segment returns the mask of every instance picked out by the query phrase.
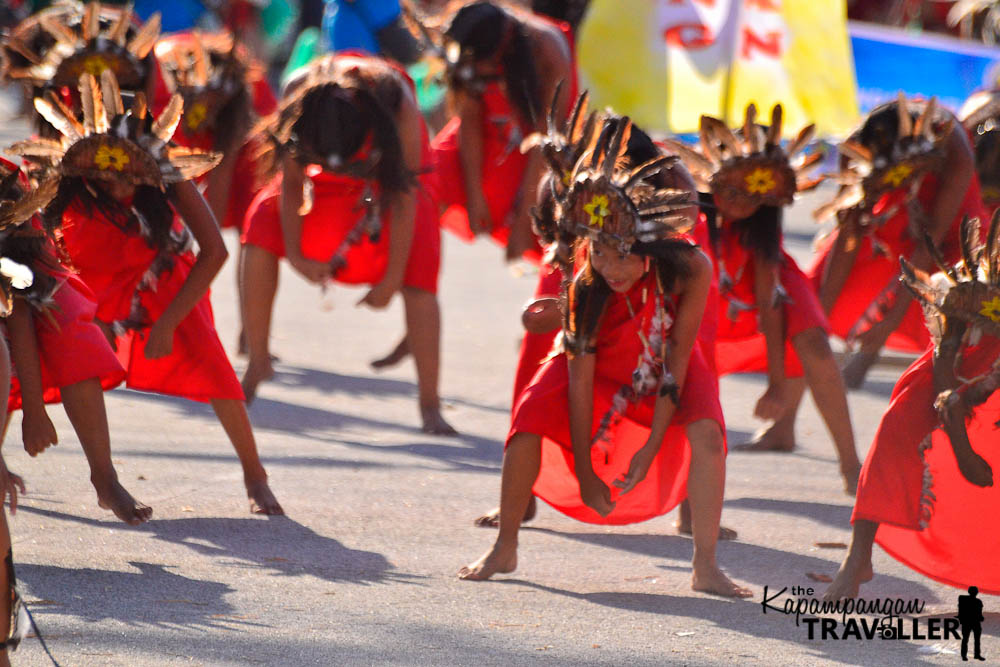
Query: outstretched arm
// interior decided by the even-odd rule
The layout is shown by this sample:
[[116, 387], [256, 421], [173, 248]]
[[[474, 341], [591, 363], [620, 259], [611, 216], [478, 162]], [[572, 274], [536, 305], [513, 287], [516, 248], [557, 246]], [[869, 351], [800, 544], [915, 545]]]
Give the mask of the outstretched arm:
[[[387, 269], [383, 279], [368, 292], [361, 302], [377, 309], [387, 306], [391, 298], [402, 286], [414, 236], [417, 192], [419, 185], [413, 184], [407, 192], [396, 195], [391, 205], [389, 228], [389, 252]], [[411, 91], [406, 87], [396, 119], [397, 129], [400, 138], [405, 169], [416, 175], [421, 169], [423, 128], [419, 109]]]
[[610, 489], [594, 472], [591, 458], [593, 415], [593, 392], [596, 357], [594, 353], [581, 352], [568, 359], [569, 387], [569, 409], [570, 431], [575, 470], [583, 502], [604, 517], [613, 510], [614, 506], [610, 499]]
[[168, 356], [172, 352], [173, 336], [176, 329], [205, 295], [215, 277], [221, 269], [228, 256], [217, 222], [211, 210], [193, 182], [185, 181], [174, 186], [170, 202], [192, 233], [199, 246], [199, 252], [188, 276], [178, 292], [151, 329], [145, 348], [146, 357], [152, 359]]
[[293, 158], [284, 156], [282, 166], [282, 177], [279, 201], [280, 221], [285, 249], [285, 255], [292, 267], [307, 280], [316, 284], [324, 284], [332, 275], [331, 267], [326, 263], [305, 258], [302, 253], [301, 241], [302, 233], [302, 217], [299, 212], [303, 203], [303, 187], [307, 177], [304, 167]]
[[775, 420], [781, 417], [786, 408], [785, 383], [785, 341], [783, 305], [775, 302], [776, 290], [779, 284], [779, 267], [777, 263], [767, 260], [758, 253], [754, 258], [755, 299], [758, 310], [758, 326], [766, 341], [768, 370], [768, 388], [755, 407], [755, 416], [767, 420]]
[[14, 366], [17, 370], [23, 409], [22, 436], [25, 450], [32, 456], [36, 456], [50, 446], [58, 444], [58, 436], [45, 408], [38, 346], [34, 322], [28, 303], [18, 297], [14, 302], [13, 311], [7, 319], [7, 327], [10, 338], [11, 354]]

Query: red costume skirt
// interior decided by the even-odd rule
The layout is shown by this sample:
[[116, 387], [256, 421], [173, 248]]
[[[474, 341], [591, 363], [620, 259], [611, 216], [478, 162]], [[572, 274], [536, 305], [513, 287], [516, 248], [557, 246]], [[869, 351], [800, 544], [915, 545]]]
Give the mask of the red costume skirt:
[[[909, 219], [902, 193], [893, 192], [884, 196], [873, 208], [873, 213], [877, 215], [898, 206], [898, 211], [873, 232], [878, 241], [877, 245], [868, 235], [861, 238], [852, 270], [828, 317], [832, 333], [845, 339], [870, 306], [888, 286], [898, 283], [900, 256], [910, 257], [917, 246], [908, 231]], [[953, 263], [960, 259], [959, 226], [963, 217], [979, 218], [981, 225], [981, 238], [986, 239], [989, 221], [981, 201], [978, 177], [974, 176], [958, 213], [941, 249], [946, 261]], [[928, 348], [930, 340], [921, 306], [914, 300], [902, 323], [888, 338], [886, 346], [897, 351], [919, 353]], [[835, 231], [819, 245], [814, 262], [808, 273], [815, 290], [819, 291], [823, 275], [839, 231]], [[937, 180], [931, 175], [926, 178], [918, 194], [918, 199], [928, 211], [937, 194]]]
[[[685, 429], [688, 424], [705, 419], [715, 420], [724, 435], [724, 421], [718, 395], [717, 380], [702, 352], [700, 342], [696, 342], [690, 360], [679, 404], [667, 430], [663, 443], [645, 479], [627, 494], [621, 495], [612, 482], [627, 473], [633, 455], [647, 442], [656, 397], [647, 397], [628, 407], [622, 420], [610, 431], [606, 450], [598, 445], [591, 449], [594, 472], [610, 487], [615, 509], [604, 518], [583, 503], [574, 469], [574, 460], [570, 435], [568, 362], [565, 354], [559, 354], [543, 364], [515, 403], [507, 444], [517, 433], [532, 433], [542, 437], [542, 458], [540, 471], [532, 492], [561, 512], [581, 521], [600, 524], [623, 524], [639, 522], [667, 513], [687, 496], [686, 484], [690, 459], [690, 448]], [[607, 308], [598, 334], [595, 372], [592, 435], [596, 431], [614, 396], [624, 383], [629, 383], [641, 348], [636, 321], [628, 316], [624, 300], [617, 294]]]
[[[301, 251], [305, 257], [322, 262], [329, 262], [345, 237], [363, 214], [357, 207], [364, 187], [359, 181], [338, 176], [310, 167], [309, 173], [314, 185], [314, 201], [312, 211], [302, 218]], [[413, 238], [404, 276], [403, 285], [436, 293], [440, 263], [440, 234], [433, 202], [424, 190], [418, 192]], [[285, 257], [285, 248], [280, 218], [280, 198], [281, 180], [279, 176], [260, 192], [248, 211], [241, 243], [260, 247], [279, 257]], [[348, 284], [376, 284], [383, 278], [388, 265], [390, 223], [386, 213], [379, 241], [375, 243], [365, 236], [347, 252], [345, 265], [335, 276], [336, 281]]]
[[[117, 340], [117, 356], [126, 370], [126, 386], [133, 389], [183, 397], [202, 402], [218, 399], [244, 400], [244, 395], [216, 331], [209, 293], [207, 292], [176, 329], [171, 354], [161, 359], [146, 359], [144, 352], [148, 328], [129, 332]], [[157, 254], [141, 237], [124, 232], [103, 219], [89, 219], [73, 206], [64, 213], [63, 239], [75, 269], [98, 298], [97, 318], [109, 323], [128, 317], [137, 285]], [[174, 299], [187, 279], [195, 259], [189, 252], [176, 257], [173, 268], [159, 276], [155, 291], [143, 291], [141, 301], [151, 322], [155, 322]]]
[[[104, 390], [115, 388], [125, 379], [126, 373], [102, 331], [94, 322], [97, 306], [92, 293], [80, 279], [71, 274], [65, 274], [53, 295], [54, 305], [49, 312], [58, 326], [53, 326], [46, 316], [33, 312], [34, 325], [37, 342], [44, 403], [57, 403], [61, 401], [60, 388], [94, 378], [99, 379]], [[8, 412], [20, 409], [22, 405], [20, 386], [15, 370], [8, 402]]]
[[[893, 390], [890, 406], [883, 417], [862, 469], [852, 521], [862, 519], [880, 523], [875, 540], [895, 559], [936, 581], [962, 588], [975, 585], [983, 592], [1000, 596], [1000, 563], [995, 556], [1000, 550], [1000, 515], [994, 510], [1000, 506], [1000, 433], [995, 424], [1000, 418], [1000, 391], [976, 408], [967, 428], [971, 446], [993, 467], [994, 487], [980, 488], [967, 481], [959, 471], [947, 435], [939, 427], [933, 404], [936, 397], [932, 374], [932, 350], [927, 350], [902, 376]], [[1000, 352], [1000, 341], [985, 336], [979, 346], [966, 349], [959, 374], [968, 379], [987, 371]]]
[[[719, 298], [718, 327], [715, 345], [716, 368], [719, 375], [743, 372], [767, 372], [767, 352], [765, 336], [759, 332], [757, 310], [731, 310], [727, 299], [723, 296]], [[797, 335], [814, 327], [829, 332], [829, 326], [812, 285], [788, 253], [782, 250], [782, 261], [779, 271], [779, 279], [789, 298], [782, 308], [785, 328], [785, 377], [799, 377], [803, 375], [801, 363], [790, 341]], [[734, 297], [751, 305], [755, 303], [754, 291], [753, 256], [731, 242], [725, 264], [730, 274], [734, 275], [744, 261], [745, 268], [731, 291]]]

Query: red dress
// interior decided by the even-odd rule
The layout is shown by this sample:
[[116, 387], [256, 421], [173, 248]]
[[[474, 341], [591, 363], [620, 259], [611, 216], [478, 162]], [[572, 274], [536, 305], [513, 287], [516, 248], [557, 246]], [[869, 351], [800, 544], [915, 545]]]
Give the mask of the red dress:
[[[313, 208], [303, 217], [300, 243], [303, 256], [322, 262], [330, 262], [344, 239], [365, 213], [361, 203], [366, 187], [365, 180], [330, 173], [314, 164], [305, 170], [313, 185]], [[436, 208], [422, 182], [416, 189], [417, 203], [414, 224], [414, 232], [404, 276], [403, 285], [436, 293], [440, 263], [440, 231], [437, 225]], [[242, 243], [260, 247], [279, 257], [286, 256], [280, 217], [281, 176], [279, 175], [257, 195], [248, 212]], [[382, 230], [376, 243], [366, 236], [349, 247], [345, 257], [346, 263], [335, 273], [334, 279], [345, 284], [376, 284], [382, 279], [388, 266], [389, 242], [391, 232], [390, 211], [383, 211]]]
[[[853, 268], [829, 316], [830, 325], [833, 333], [844, 339], [874, 301], [891, 284], [895, 284], [899, 274], [899, 256], [910, 257], [922, 240], [913, 240], [908, 231], [909, 217], [904, 203], [906, 191], [893, 191], [883, 196], [872, 209], [875, 216], [898, 207], [897, 212], [875, 231], [876, 243], [867, 235], [861, 238]], [[985, 239], [989, 221], [982, 203], [978, 176], [974, 175], [953, 224], [941, 249], [946, 261], [955, 263], [960, 257], [958, 228], [963, 217], [978, 218], [982, 224], [981, 237]], [[920, 305], [914, 300], [899, 328], [889, 336], [886, 345], [890, 349], [906, 352], [923, 352], [931, 342]], [[819, 290], [825, 266], [828, 261], [838, 232], [834, 233], [820, 244], [813, 266], [807, 271], [815, 289]], [[926, 176], [918, 192], [918, 199], [928, 212], [938, 193], [938, 179], [933, 174]], [[879, 250], [876, 246], [883, 246], [886, 250]]]
[[[133, 389], [178, 396], [204, 402], [216, 399], [244, 400], [244, 394], [217, 334], [209, 296], [207, 292], [176, 329], [171, 355], [153, 360], [145, 358], [144, 350], [148, 326], [119, 337], [117, 355], [126, 370], [126, 386]], [[97, 319], [111, 323], [127, 318], [133, 310], [132, 302], [138, 285], [159, 254], [137, 233], [126, 233], [96, 212], [89, 215], [76, 206], [70, 206], [63, 216], [63, 240], [72, 264], [97, 298]], [[153, 289], [138, 292], [150, 323], [155, 322], [173, 300], [185, 282], [195, 261], [191, 252], [175, 255], [172, 268], [159, 275]]]
[[[895, 386], [888, 410], [884, 415], [862, 469], [852, 521], [862, 519], [880, 523], [875, 540], [894, 558], [932, 579], [963, 589], [975, 584], [984, 593], [1000, 595], [1000, 563], [995, 556], [1000, 550], [1000, 515], [995, 511], [1000, 505], [1000, 432], [994, 424], [1000, 419], [1000, 392], [995, 392], [987, 402], [977, 407], [967, 427], [971, 445], [993, 468], [994, 486], [983, 488], [972, 485], [959, 472], [948, 438], [940, 426], [933, 405], [936, 395], [932, 376], [933, 350], [929, 349], [905, 372]], [[987, 371], [1000, 355], [1000, 340], [985, 335], [978, 346], [965, 349], [959, 375], [969, 379]]]
[[[595, 473], [610, 487], [615, 509], [605, 518], [583, 504], [574, 470], [569, 418], [567, 356], [562, 352], [543, 364], [515, 404], [508, 442], [516, 433], [532, 433], [542, 436], [542, 463], [532, 492], [561, 512], [582, 521], [603, 524], [623, 524], [639, 522], [667, 513], [687, 496], [686, 484], [691, 453], [684, 426], [703, 419], [715, 420], [725, 434], [723, 415], [718, 397], [717, 381], [703, 353], [700, 338], [693, 348], [678, 407], [669, 426], [662, 446], [644, 481], [622, 497], [611, 482], [627, 472], [633, 455], [647, 442], [656, 396], [645, 396], [637, 404], [629, 403], [622, 420], [610, 429], [606, 445], [595, 445], [591, 451]], [[596, 434], [598, 426], [620, 388], [631, 383], [637, 360], [644, 350], [638, 334], [640, 327], [646, 328], [655, 308], [653, 297], [642, 304], [643, 289], [652, 296], [656, 282], [648, 277], [632, 288], [627, 295], [615, 294], [611, 296], [597, 333], [592, 434]], [[632, 302], [636, 317], [630, 315], [626, 298]]]
[[[52, 296], [53, 302], [50, 313], [57, 326], [53, 326], [46, 316], [33, 312], [33, 318], [38, 350], [44, 403], [61, 403], [60, 388], [98, 377], [104, 390], [109, 390], [119, 385], [126, 377], [125, 371], [101, 330], [94, 322], [97, 306], [93, 293], [78, 277], [67, 271], [45, 270], [57, 279], [59, 284]], [[8, 412], [21, 409], [23, 401], [15, 367], [8, 402]], [[36, 266], [35, 271], [43, 270]]]
[[[719, 375], [742, 372], [767, 372], [767, 352], [765, 336], [759, 331], [757, 310], [755, 305], [754, 254], [742, 246], [733, 233], [727, 233], [728, 226], [724, 226], [714, 262], [720, 283], [720, 291], [715, 352], [716, 367]], [[782, 257], [779, 269], [779, 281], [789, 297], [782, 307], [785, 332], [785, 377], [798, 377], [803, 375], [803, 369], [790, 341], [798, 334], [815, 327], [828, 331], [829, 327], [813, 287], [791, 256], [782, 249]], [[727, 291], [723, 284], [723, 270], [732, 281], [732, 287]]]
[[[522, 183], [529, 156], [520, 152], [520, 142], [533, 130], [521, 120], [518, 112], [507, 97], [504, 86], [497, 82], [490, 82], [480, 97], [484, 108], [481, 134], [483, 138], [482, 177], [483, 193], [487, 202], [493, 226], [489, 233], [499, 244], [506, 245], [510, 230], [506, 220], [513, 208]], [[476, 234], [472, 231], [465, 206], [466, 192], [459, 147], [460, 117], [453, 117], [440, 131], [432, 142], [434, 161], [434, 190], [437, 201], [445, 210], [440, 219], [441, 226], [467, 242], [475, 240]], [[572, 35], [569, 25], [564, 22], [555, 23], [563, 33], [570, 47], [572, 60], [572, 78], [563, 93], [571, 102], [576, 100], [578, 85]], [[538, 246], [524, 255], [537, 263], [542, 256]], [[544, 100], [546, 107], [551, 100]]]

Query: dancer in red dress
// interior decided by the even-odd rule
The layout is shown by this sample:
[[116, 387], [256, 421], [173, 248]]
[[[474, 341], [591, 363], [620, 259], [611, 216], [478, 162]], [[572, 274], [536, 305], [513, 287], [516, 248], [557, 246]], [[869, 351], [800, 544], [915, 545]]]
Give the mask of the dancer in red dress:
[[928, 325], [935, 335], [935, 345], [909, 367], [897, 383], [864, 464], [852, 519], [853, 529], [850, 550], [826, 595], [828, 599], [857, 596], [859, 586], [873, 577], [871, 557], [875, 540], [894, 558], [930, 578], [955, 587], [978, 586], [982, 591], [1000, 596], [1000, 569], [996, 556], [1000, 543], [1000, 517], [990, 509], [1000, 505], [1000, 488], [994, 484], [994, 470], [999, 469], [1000, 387], [1000, 216], [994, 217], [985, 246], [979, 245], [978, 221], [963, 221], [960, 236], [962, 262], [954, 267], [945, 263], [939, 249], [928, 248], [943, 273], [930, 277], [903, 260], [904, 282], [928, 311]]
[[544, 160], [537, 149], [524, 154], [518, 150], [523, 138], [533, 131], [545, 131], [544, 106], [562, 81], [567, 91], [561, 100], [560, 119], [566, 115], [570, 101], [576, 99], [576, 78], [569, 27], [535, 15], [482, 0], [464, 5], [452, 15], [443, 36], [451, 89], [457, 114], [434, 139], [436, 198], [445, 209], [440, 225], [468, 241], [485, 232], [505, 246], [508, 261], [517, 260], [526, 254], [537, 262], [541, 254], [531, 230], [531, 208], [535, 205], [537, 188], [544, 169]]
[[784, 151], [780, 145], [782, 114], [780, 105], [773, 108], [770, 126], [756, 124], [756, 107], [749, 105], [740, 137], [717, 119], [701, 116], [701, 155], [676, 140], [668, 143], [685, 157], [700, 187], [711, 192], [718, 214], [715, 221], [712, 246], [721, 294], [716, 343], [716, 366], [719, 374], [750, 371], [767, 371], [769, 387], [756, 404], [754, 415], [763, 420], [779, 420], [788, 408], [793, 393], [790, 379], [804, 375], [834, 442], [846, 491], [853, 494], [860, 468], [843, 383], [828, 341], [828, 326], [809, 281], [781, 245], [782, 208], [792, 203], [795, 193], [815, 186], [821, 179], [807, 179], [806, 172], [820, 156], [798, 156], [813, 134], [813, 126], [806, 126]]
[[[58, 436], [45, 408], [46, 403], [62, 402], [89, 462], [92, 481], [101, 507], [113, 511], [118, 518], [134, 526], [150, 518], [152, 509], [136, 500], [121, 484], [112, 463], [109, 433], [103, 391], [118, 386], [125, 378], [126, 372], [95, 320], [97, 305], [93, 294], [80, 278], [59, 263], [55, 244], [41, 229], [41, 223], [33, 218], [5, 240], [5, 255], [31, 267], [34, 274], [33, 290], [38, 295], [32, 299], [16, 299], [6, 323], [16, 374], [12, 379], [7, 412], [23, 409], [22, 436], [25, 450], [34, 457], [58, 442]], [[43, 182], [37, 190], [30, 189], [27, 178], [11, 163], [0, 159], [1, 187], [7, 188], [0, 196], [26, 211], [32, 205], [39, 208], [47, 204], [56, 191], [55, 182]], [[33, 196], [37, 200], [32, 204], [26, 203]]]
[[712, 273], [709, 259], [680, 232], [692, 227], [690, 191], [658, 189], [644, 181], [676, 159], [664, 155], [629, 172], [621, 168], [630, 129], [628, 118], [610, 120], [592, 153], [581, 158], [569, 176], [569, 190], [559, 203], [559, 226], [580, 239], [581, 268], [565, 292], [564, 351], [546, 362], [517, 401], [504, 455], [498, 536], [493, 548], [458, 574], [465, 579], [481, 580], [516, 569], [518, 529], [533, 492], [566, 515], [588, 522], [618, 524], [642, 521], [668, 512], [688, 494], [692, 502], [695, 548], [693, 582], [694, 589], [730, 596], [749, 596], [718, 568], [715, 558], [725, 474], [724, 428], [714, 375], [703, 356], [698, 337]]
[[383, 310], [397, 292], [402, 295], [406, 312], [407, 340], [416, 364], [421, 415], [425, 432], [450, 435], [456, 433], [441, 416], [438, 390], [440, 314], [436, 293], [440, 256], [440, 237], [434, 206], [420, 177], [430, 157], [427, 139], [411, 82], [400, 69], [379, 58], [339, 53], [313, 63], [300, 80], [291, 83], [279, 113], [268, 121], [267, 130], [277, 148], [271, 153], [269, 173], [281, 172], [258, 196], [249, 212], [245, 231], [244, 324], [251, 359], [242, 384], [251, 399], [259, 383], [273, 375], [268, 346], [273, 301], [277, 286], [279, 258], [284, 257], [306, 280], [324, 286], [332, 280], [348, 284], [368, 284], [372, 287], [359, 303]]
[[[260, 461], [241, 388], [215, 330], [207, 289], [228, 256], [213, 215], [192, 181], [216, 165], [220, 157], [168, 143], [180, 120], [184, 104], [177, 94], [155, 120], [148, 112], [144, 94], [138, 93], [127, 112], [112, 72], [105, 69], [99, 85], [91, 74], [81, 75], [79, 85], [83, 122], [43, 99], [36, 99], [36, 109], [65, 135], [61, 142], [42, 139], [21, 142], [10, 150], [59, 174], [59, 192], [42, 216], [47, 228], [58, 229], [69, 261], [97, 298], [97, 319], [126, 369], [127, 387], [210, 402], [242, 462], [245, 485], [254, 512], [274, 514], [282, 512], [268, 485], [266, 473]], [[196, 256], [190, 250], [192, 234], [200, 249]]]

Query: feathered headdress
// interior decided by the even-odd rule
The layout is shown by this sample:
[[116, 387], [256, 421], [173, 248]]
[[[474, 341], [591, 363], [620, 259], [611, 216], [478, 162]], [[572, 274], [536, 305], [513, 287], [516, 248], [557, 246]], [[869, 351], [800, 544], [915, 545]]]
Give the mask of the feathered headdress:
[[525, 153], [538, 147], [553, 172], [559, 174], [559, 180], [568, 188], [570, 179], [570, 173], [582, 154], [592, 146], [598, 127], [598, 116], [596, 111], [592, 111], [588, 114], [589, 92], [585, 91], [579, 95], [570, 114], [560, 128], [558, 121], [559, 104], [564, 84], [561, 80], [556, 88], [546, 119], [546, 133], [536, 132], [528, 135], [520, 144], [520, 152]]
[[725, 199], [756, 208], [765, 205], [780, 207], [791, 204], [796, 193], [812, 189], [822, 182], [823, 178], [808, 178], [807, 173], [823, 156], [817, 152], [807, 157], [801, 154], [815, 133], [815, 126], [811, 124], [802, 129], [785, 150], [780, 145], [783, 112], [780, 104], [772, 109], [770, 126], [766, 128], [756, 123], [757, 109], [753, 103], [746, 108], [744, 124], [737, 134], [721, 120], [705, 115], [700, 118], [700, 153], [679, 140], [667, 139], [666, 145], [680, 155], [701, 190], [711, 192], [716, 200]]
[[977, 38], [988, 44], [996, 44], [1000, 36], [1000, 3], [995, 0], [958, 0], [949, 11], [947, 18], [948, 25], [953, 28], [959, 26], [963, 37], [972, 37]]
[[107, 70], [113, 72], [119, 84], [127, 89], [141, 89], [145, 83], [146, 69], [142, 62], [152, 49], [160, 33], [160, 16], [158, 12], [137, 29], [133, 23], [134, 15], [130, 7], [116, 8], [93, 1], [85, 5], [74, 0], [66, 0], [34, 14], [17, 26], [4, 41], [5, 61], [3, 76], [37, 86], [73, 87], [85, 72], [97, 77]]
[[674, 165], [680, 159], [675, 156], [659, 156], [629, 171], [619, 166], [624, 158], [632, 125], [629, 117], [606, 119], [594, 147], [578, 159], [569, 175], [569, 186], [560, 201], [559, 227], [566, 233], [609, 244], [623, 253], [629, 253], [636, 243], [649, 243], [670, 238], [689, 231], [694, 226], [694, 219], [680, 211], [693, 205], [693, 193], [685, 190], [656, 188], [644, 180]]
[[954, 266], [949, 266], [930, 238], [925, 235], [925, 244], [945, 279], [938, 281], [913, 266], [901, 257], [902, 279], [930, 315], [940, 318], [939, 325], [950, 318], [955, 318], [996, 337], [1000, 337], [1000, 211], [993, 218], [985, 244], [980, 243], [978, 219], [963, 218], [960, 230], [961, 262]]
[[[883, 194], [893, 190], [919, 184], [921, 178], [939, 165], [943, 156], [942, 144], [951, 132], [953, 121], [939, 116], [935, 97], [925, 103], [909, 102], [901, 92], [897, 100], [898, 130], [891, 142], [877, 153], [856, 140], [858, 132], [838, 147], [841, 155], [847, 160], [847, 166], [833, 177], [844, 187], [832, 201], [820, 207], [814, 214], [818, 221], [823, 221], [843, 210], [858, 209], [866, 213]], [[922, 105], [922, 110], [914, 122], [910, 109], [918, 109]]]
[[[172, 93], [179, 93], [184, 99], [184, 113], [181, 125], [189, 132], [196, 132], [206, 127], [212, 127], [216, 124], [218, 113], [238, 95], [247, 91], [248, 63], [235, 40], [227, 33], [205, 34], [194, 32], [164, 38], [155, 45], [155, 52], [161, 66], [167, 88]], [[221, 120], [227, 123], [235, 120], [227, 117]]]
[[183, 111], [183, 100], [176, 93], [155, 121], [149, 114], [144, 94], [137, 92], [130, 108], [126, 110], [115, 76], [109, 69], [101, 73], [100, 86], [93, 75], [85, 73], [79, 77], [79, 89], [83, 110], [83, 123], [79, 122], [74, 114], [50, 91], [46, 96], [34, 99], [35, 109], [63, 135], [60, 141], [38, 138], [19, 142], [8, 149], [11, 153], [26, 157], [39, 164], [57, 170], [61, 176], [74, 176], [155, 186], [164, 189], [167, 185], [197, 178], [215, 167], [221, 159], [221, 154], [174, 146], [170, 142]]

